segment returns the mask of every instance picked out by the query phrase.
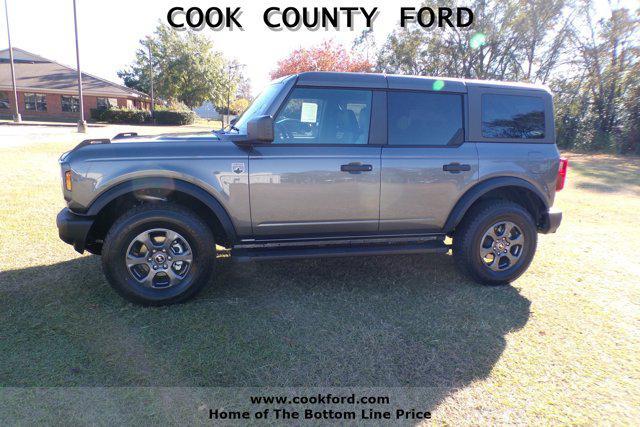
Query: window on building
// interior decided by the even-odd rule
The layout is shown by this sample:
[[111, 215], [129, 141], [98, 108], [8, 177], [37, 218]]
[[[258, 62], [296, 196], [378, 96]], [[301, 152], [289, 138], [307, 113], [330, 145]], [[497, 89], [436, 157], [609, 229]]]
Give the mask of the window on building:
[[65, 112], [79, 112], [79, 97], [77, 96], [66, 96], [62, 95], [61, 98], [62, 111]]
[[0, 109], [8, 109], [10, 108], [9, 99], [7, 92], [0, 92]]
[[297, 88], [292, 94], [285, 106], [276, 117], [274, 126], [275, 134], [274, 143], [315, 144], [364, 144], [368, 142], [372, 95], [371, 91], [357, 90]]
[[29, 93], [24, 93], [25, 106], [25, 110], [30, 111], [34, 111], [43, 112], [47, 111], [47, 103], [45, 94]]
[[97, 100], [97, 108], [101, 109], [102, 108], [106, 109], [110, 108], [114, 108], [118, 107], [117, 98], [98, 97]]
[[434, 93], [426, 92], [388, 92], [388, 145], [405, 145], [444, 146], [457, 145], [463, 142], [462, 96], [455, 94]]
[[482, 98], [482, 135], [486, 138], [529, 139], [540, 139], [545, 137], [545, 115], [544, 102], [542, 98], [532, 96], [500, 95], [484, 94]]

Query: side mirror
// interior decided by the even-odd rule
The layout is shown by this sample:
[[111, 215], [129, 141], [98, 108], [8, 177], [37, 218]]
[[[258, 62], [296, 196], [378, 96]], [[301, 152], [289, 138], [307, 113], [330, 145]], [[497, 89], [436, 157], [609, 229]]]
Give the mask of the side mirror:
[[256, 141], [266, 143], [272, 142], [274, 139], [274, 129], [273, 118], [270, 116], [258, 116], [248, 121], [247, 126], [247, 136], [249, 141]]

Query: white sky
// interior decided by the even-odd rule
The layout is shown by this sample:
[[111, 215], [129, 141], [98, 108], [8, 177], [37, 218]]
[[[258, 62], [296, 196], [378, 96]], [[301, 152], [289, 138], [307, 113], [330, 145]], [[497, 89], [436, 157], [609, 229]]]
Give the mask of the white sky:
[[[409, 1], [400, 3], [392, 1], [364, 0], [344, 2], [316, 0], [281, 1], [211, 0], [172, 1], [168, 0], [78, 0], [81, 65], [84, 71], [120, 83], [116, 72], [132, 62], [140, 39], [153, 31], [159, 20], [166, 23], [167, 11], [173, 6], [191, 7], [198, 6], [204, 10], [213, 6], [221, 8], [241, 6], [243, 13], [239, 19], [245, 31], [213, 31], [206, 27], [202, 32], [214, 42], [215, 49], [222, 51], [228, 57], [246, 65], [245, 73], [251, 80], [254, 93], [259, 91], [269, 80], [269, 71], [274, 68], [276, 62], [293, 49], [318, 43], [326, 39], [332, 38], [349, 49], [353, 40], [365, 27], [364, 17], [358, 17], [353, 32], [345, 26], [339, 31], [333, 29], [312, 31], [302, 28], [295, 32], [287, 30], [270, 31], [263, 22], [263, 12], [268, 7], [275, 6], [282, 7], [295, 6], [300, 10], [304, 7], [323, 7], [356, 6], [370, 9], [377, 6], [380, 12], [374, 23], [374, 31], [379, 45], [393, 29], [399, 27], [400, 7], [420, 3]], [[72, 0], [8, 0], [12, 41], [14, 46], [75, 67], [75, 55]], [[7, 48], [5, 17], [3, 12], [0, 24], [0, 49]], [[628, 8], [638, 4], [638, 0], [621, 0]], [[606, 10], [606, 0], [597, 0], [601, 5], [598, 11]]]

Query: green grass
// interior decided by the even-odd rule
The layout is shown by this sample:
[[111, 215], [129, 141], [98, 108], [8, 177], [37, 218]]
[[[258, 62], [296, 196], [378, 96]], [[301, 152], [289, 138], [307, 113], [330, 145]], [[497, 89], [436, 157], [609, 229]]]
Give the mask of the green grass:
[[[166, 308], [142, 308], [127, 303], [113, 292], [101, 274], [98, 257], [78, 254], [58, 239], [54, 216], [63, 206], [56, 158], [69, 144], [53, 143], [19, 148], [0, 148], [6, 166], [0, 172], [3, 185], [0, 195], [0, 375], [2, 416], [6, 421], [19, 414], [31, 421], [93, 420], [100, 402], [106, 409], [128, 408], [101, 420], [116, 421], [183, 420], [167, 410], [167, 399], [199, 421], [198, 405], [213, 403], [192, 389], [91, 389], [59, 389], [55, 398], [37, 395], [36, 390], [12, 387], [104, 387], [119, 386], [206, 387], [429, 387], [420, 403], [441, 424], [517, 423], [629, 423], [640, 418], [640, 310], [640, 295], [639, 160], [597, 156], [572, 156], [567, 188], [557, 195], [556, 203], [566, 215], [558, 234], [540, 237], [538, 253], [529, 271], [511, 287], [481, 288], [457, 273], [450, 255], [356, 258], [235, 264], [224, 254], [219, 255], [217, 276], [195, 301]], [[132, 395], [144, 402], [144, 409], [131, 403]], [[24, 411], [21, 406], [35, 401], [38, 408]]]

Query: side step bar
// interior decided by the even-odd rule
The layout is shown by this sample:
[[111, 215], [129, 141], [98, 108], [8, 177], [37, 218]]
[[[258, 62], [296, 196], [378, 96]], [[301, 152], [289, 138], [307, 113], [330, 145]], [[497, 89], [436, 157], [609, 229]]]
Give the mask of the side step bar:
[[445, 253], [449, 250], [449, 246], [445, 245], [443, 241], [432, 241], [422, 243], [393, 245], [328, 246], [275, 248], [234, 248], [232, 251], [232, 258], [240, 262], [270, 260], [297, 259], [327, 257], [360, 256], [403, 254]]

